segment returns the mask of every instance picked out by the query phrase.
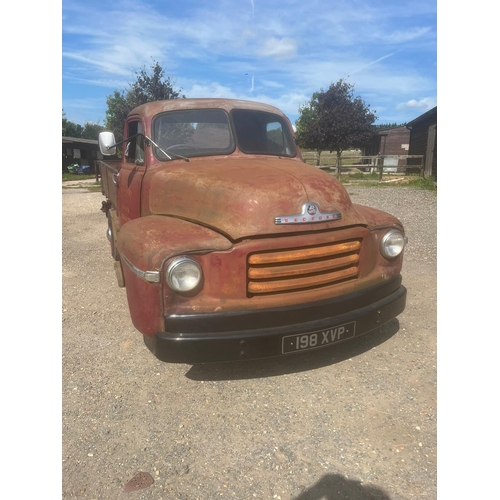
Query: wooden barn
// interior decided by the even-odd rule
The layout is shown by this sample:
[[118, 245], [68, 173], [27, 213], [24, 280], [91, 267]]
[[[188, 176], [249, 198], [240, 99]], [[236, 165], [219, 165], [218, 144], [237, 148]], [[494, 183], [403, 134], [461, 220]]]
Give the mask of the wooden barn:
[[[433, 177], [437, 182], [437, 106], [409, 122], [406, 126], [410, 132], [409, 151], [409, 155], [424, 155], [424, 177]], [[411, 160], [408, 160], [409, 164]]]
[[68, 137], [62, 136], [62, 168], [63, 172], [67, 172], [67, 166], [76, 163], [80, 166], [89, 165], [91, 168], [91, 173], [94, 173], [95, 160], [103, 158], [99, 150], [98, 141], [94, 140], [79, 138]]
[[410, 131], [403, 125], [398, 127], [381, 131], [374, 137], [371, 144], [367, 147], [365, 149], [364, 155], [368, 156], [385, 155], [408, 155]]

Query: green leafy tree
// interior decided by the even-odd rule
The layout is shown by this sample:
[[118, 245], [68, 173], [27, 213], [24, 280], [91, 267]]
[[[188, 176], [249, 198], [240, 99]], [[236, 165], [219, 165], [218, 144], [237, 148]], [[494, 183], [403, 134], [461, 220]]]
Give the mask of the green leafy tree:
[[98, 140], [99, 133], [104, 130], [104, 127], [98, 124], [91, 122], [86, 122], [83, 128], [81, 136], [82, 138], [94, 140]]
[[62, 136], [66, 136], [66, 126], [68, 121], [65, 113], [63, 108], [62, 113]]
[[80, 125], [67, 120], [64, 110], [63, 109], [62, 116], [62, 136], [78, 138], [82, 137], [83, 127]]
[[185, 96], [180, 94], [182, 89], [174, 89], [175, 84], [170, 77], [165, 77], [165, 72], [159, 63], [153, 60], [149, 73], [144, 66], [139, 72], [136, 72], [136, 80], [129, 87], [126, 91], [119, 91], [115, 90], [113, 94], [108, 96], [106, 100], [108, 108], [106, 114], [105, 128], [114, 132], [117, 141], [121, 141], [123, 137], [124, 126], [126, 118], [131, 110], [140, 105], [152, 101], [184, 98]]
[[395, 123], [391, 123], [379, 124], [373, 126], [378, 130], [376, 131], [379, 131], [388, 130], [404, 126], [407, 124], [405, 123], [400, 124], [393, 122]]
[[317, 150], [337, 151], [337, 165], [339, 165], [342, 151], [351, 148], [358, 148], [369, 144], [377, 130], [373, 125], [377, 118], [368, 105], [359, 97], [354, 97], [354, 85], [348, 83], [341, 78], [337, 83], [332, 83], [327, 91], [322, 90], [314, 94], [309, 104], [305, 106], [305, 110], [301, 110], [300, 122], [305, 111], [304, 118], [298, 128], [298, 142], [300, 146]]
[[299, 108], [299, 118], [295, 121], [296, 131], [296, 140], [300, 147], [312, 150], [316, 152], [316, 165], [320, 165], [320, 161], [321, 151], [325, 149], [325, 144], [322, 143], [320, 134], [314, 133], [314, 127], [317, 126], [318, 112], [318, 100], [319, 92], [313, 93], [310, 101]]
[[114, 132], [117, 142], [121, 141], [123, 137], [124, 124], [127, 116], [131, 109], [133, 109], [133, 105], [127, 102], [127, 95], [122, 91], [115, 90], [112, 95], [107, 96], [106, 100], [108, 108], [107, 108], [106, 113], [105, 128], [110, 131]]

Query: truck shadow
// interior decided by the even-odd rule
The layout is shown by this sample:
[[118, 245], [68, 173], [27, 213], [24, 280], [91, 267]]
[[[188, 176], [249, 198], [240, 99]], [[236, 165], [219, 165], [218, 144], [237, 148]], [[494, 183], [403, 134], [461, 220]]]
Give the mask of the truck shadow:
[[390, 500], [389, 496], [384, 490], [372, 485], [365, 485], [358, 481], [349, 479], [337, 474], [326, 474], [314, 485], [304, 490], [297, 496], [292, 497], [292, 500], [364, 500], [371, 499]]
[[214, 381], [247, 379], [271, 377], [311, 370], [338, 363], [368, 351], [386, 341], [397, 333], [399, 329], [399, 321], [395, 318], [384, 325], [358, 338], [334, 345], [330, 347], [286, 356], [256, 360], [246, 360], [222, 363], [216, 363], [193, 365], [184, 376], [190, 379], [200, 381]]

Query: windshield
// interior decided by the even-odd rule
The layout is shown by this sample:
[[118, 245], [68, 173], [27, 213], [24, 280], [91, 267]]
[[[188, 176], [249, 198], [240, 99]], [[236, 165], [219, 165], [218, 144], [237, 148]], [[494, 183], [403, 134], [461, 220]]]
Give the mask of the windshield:
[[[199, 110], [187, 110], [163, 113], [155, 118], [153, 125], [153, 136], [155, 141], [163, 151], [155, 147], [154, 150], [157, 157], [162, 160], [176, 159], [182, 157], [222, 155], [230, 154], [235, 150], [235, 142], [243, 153], [253, 154], [285, 156], [296, 156], [296, 150], [287, 124], [281, 116], [270, 113], [259, 111], [240, 109], [233, 110], [230, 115], [233, 127], [230, 126], [229, 117], [225, 111], [220, 109], [201, 109]], [[236, 135], [236, 141], [233, 136], [233, 130]]]
[[237, 137], [237, 142], [239, 149], [245, 153], [254, 154], [260, 154], [284, 156], [296, 156], [296, 150], [288, 127], [283, 118], [275, 114], [260, 111], [236, 109], [231, 112], [231, 116], [235, 129]]
[[[204, 156], [228, 154], [234, 150], [234, 141], [230, 129], [228, 116], [223, 110], [215, 109], [205, 109], [203, 110], [191, 110], [163, 113], [156, 118], [153, 125], [155, 142], [168, 154], [172, 152], [172, 159], [175, 155], [190, 156]], [[168, 159], [163, 152], [155, 147], [155, 153], [158, 158], [163, 160]]]

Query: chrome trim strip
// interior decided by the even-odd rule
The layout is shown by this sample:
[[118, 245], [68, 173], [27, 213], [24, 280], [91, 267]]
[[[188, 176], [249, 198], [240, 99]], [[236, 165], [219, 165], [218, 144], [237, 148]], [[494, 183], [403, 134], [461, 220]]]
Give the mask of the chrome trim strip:
[[316, 203], [310, 202], [302, 204], [302, 210], [301, 214], [281, 216], [275, 218], [275, 224], [279, 225], [284, 224], [292, 224], [315, 223], [333, 220], [339, 220], [343, 217], [340, 212], [322, 213]]
[[135, 274], [142, 279], [148, 282], [153, 283], [160, 283], [160, 271], [143, 271], [139, 269], [132, 264], [122, 255], [119, 256]]

